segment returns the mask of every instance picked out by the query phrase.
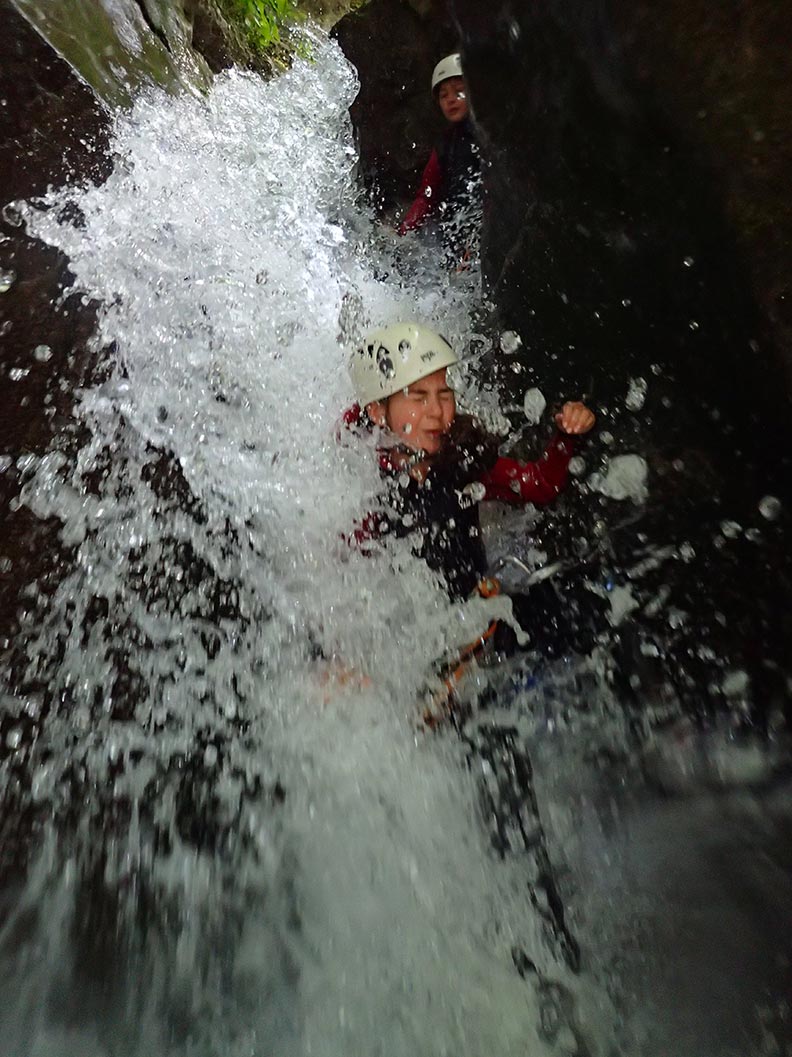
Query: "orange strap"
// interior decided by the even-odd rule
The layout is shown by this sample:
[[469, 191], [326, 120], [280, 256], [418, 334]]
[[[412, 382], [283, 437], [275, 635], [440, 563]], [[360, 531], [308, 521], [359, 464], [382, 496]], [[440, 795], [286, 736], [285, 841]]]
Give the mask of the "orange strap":
[[[443, 678], [443, 689], [435, 694], [431, 706], [425, 710], [423, 718], [426, 725], [432, 729], [438, 725], [444, 715], [436, 715], [435, 708], [441, 709], [441, 713], [448, 713], [458, 685], [461, 681], [471, 661], [494, 634], [498, 625], [498, 620], [493, 620], [484, 633], [460, 651], [452, 668]], [[475, 589], [482, 598], [492, 598], [500, 595], [501, 584], [496, 578], [485, 578], [480, 581]]]

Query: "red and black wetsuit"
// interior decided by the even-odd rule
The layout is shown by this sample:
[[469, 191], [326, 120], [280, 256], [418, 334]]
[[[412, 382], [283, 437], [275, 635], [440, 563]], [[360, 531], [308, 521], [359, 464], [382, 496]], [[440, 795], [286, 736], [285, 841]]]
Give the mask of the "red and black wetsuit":
[[466, 118], [448, 129], [438, 147], [434, 149], [425, 168], [417, 194], [399, 229], [400, 234], [419, 228], [431, 217], [438, 218], [445, 242], [455, 252], [464, 250], [477, 240], [482, 208], [482, 170], [480, 154], [470, 119]]
[[[359, 540], [376, 538], [389, 533], [414, 540], [414, 552], [443, 577], [452, 599], [468, 598], [486, 573], [487, 565], [479, 519], [479, 503], [486, 500], [496, 500], [512, 504], [549, 503], [558, 495], [567, 481], [569, 462], [573, 452], [573, 440], [560, 434], [553, 436], [539, 461], [525, 463], [498, 456], [497, 440], [482, 432], [465, 416], [458, 416], [441, 453], [431, 461], [426, 478], [420, 482], [391, 462], [386, 451], [380, 453], [380, 466], [385, 486], [382, 511], [369, 516], [357, 536]], [[347, 424], [355, 424], [355, 411], [346, 416]], [[357, 422], [363, 418], [357, 411]]]

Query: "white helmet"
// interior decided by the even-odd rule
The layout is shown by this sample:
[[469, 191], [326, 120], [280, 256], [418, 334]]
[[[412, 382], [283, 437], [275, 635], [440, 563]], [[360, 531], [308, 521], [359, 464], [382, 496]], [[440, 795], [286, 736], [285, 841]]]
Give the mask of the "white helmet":
[[429, 328], [414, 322], [401, 322], [369, 333], [360, 347], [351, 356], [349, 368], [358, 401], [363, 408], [373, 401], [383, 400], [436, 371], [458, 363], [458, 357], [447, 341]]
[[433, 72], [431, 88], [433, 93], [439, 84], [443, 81], [452, 77], [459, 77], [463, 76], [461, 57], [460, 53], [453, 53], [442, 59], [435, 67]]

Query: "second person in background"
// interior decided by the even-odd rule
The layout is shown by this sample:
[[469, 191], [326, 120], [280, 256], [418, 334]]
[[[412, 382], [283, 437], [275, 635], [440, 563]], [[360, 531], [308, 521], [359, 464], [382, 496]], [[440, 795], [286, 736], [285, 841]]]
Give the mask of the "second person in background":
[[433, 94], [449, 126], [439, 144], [432, 152], [424, 170], [420, 186], [413, 202], [399, 228], [400, 235], [424, 226], [430, 219], [437, 221], [450, 263], [458, 265], [476, 255], [482, 211], [482, 168], [480, 155], [471, 120], [467, 89], [463, 74], [460, 55], [454, 52], [440, 61], [434, 69], [431, 86]]

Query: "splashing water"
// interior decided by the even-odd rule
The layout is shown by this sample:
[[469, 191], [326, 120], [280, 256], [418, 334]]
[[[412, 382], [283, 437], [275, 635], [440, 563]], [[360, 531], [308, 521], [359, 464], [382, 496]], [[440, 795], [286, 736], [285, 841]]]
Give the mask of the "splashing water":
[[218, 77], [206, 98], [148, 93], [115, 122], [115, 170], [104, 186], [59, 192], [24, 211], [30, 231], [67, 252], [77, 288], [101, 304], [96, 345], [104, 376], [80, 395], [75, 452], [24, 458], [24, 502], [40, 516], [58, 518], [71, 565], [23, 633], [30, 694], [5, 701], [7, 714], [18, 715], [20, 768], [2, 771], [3, 789], [28, 820], [27, 869], [0, 920], [0, 954], [6, 979], [0, 1026], [12, 1054], [375, 1055], [549, 1054], [534, 993], [511, 967], [511, 947], [521, 945], [540, 969], [549, 962], [518, 866], [494, 861], [477, 824], [475, 788], [456, 742], [416, 734], [416, 697], [432, 661], [452, 642], [468, 641], [488, 622], [487, 604], [455, 608], [404, 545], [394, 541], [378, 560], [352, 552], [342, 537], [372, 503], [378, 480], [371, 453], [338, 443], [336, 422], [352, 396], [344, 365], [347, 345], [367, 326], [413, 315], [436, 326], [461, 348], [469, 341], [470, 289], [416, 249], [402, 266], [357, 200], [348, 109], [357, 85], [337, 47], [317, 38], [313, 57], [270, 84], [236, 71]]

